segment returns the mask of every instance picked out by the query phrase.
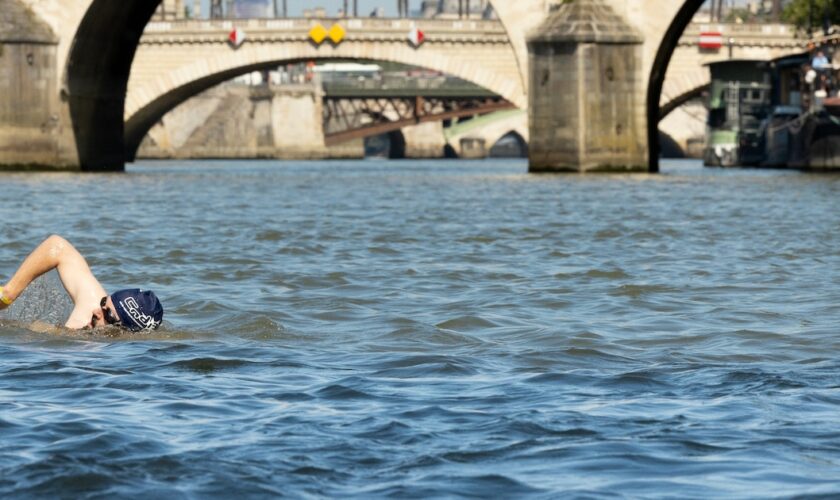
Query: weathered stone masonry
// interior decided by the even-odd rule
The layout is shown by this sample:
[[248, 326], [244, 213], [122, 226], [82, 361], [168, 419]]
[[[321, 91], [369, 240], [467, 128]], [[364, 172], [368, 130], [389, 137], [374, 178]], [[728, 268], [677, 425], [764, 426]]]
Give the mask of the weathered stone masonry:
[[599, 0], [558, 5], [528, 41], [530, 56], [530, 170], [535, 172], [556, 171], [647, 171], [645, 129], [645, 86], [642, 81], [642, 37], [607, 5]]
[[64, 127], [68, 124], [68, 118], [60, 105], [57, 76], [55, 71], [58, 40], [50, 28], [25, 6], [16, 0], [5, 0], [0, 15], [0, 165], [6, 168], [21, 168], [49, 165], [61, 168], [74, 164], [76, 160], [71, 147], [67, 148], [68, 132]]

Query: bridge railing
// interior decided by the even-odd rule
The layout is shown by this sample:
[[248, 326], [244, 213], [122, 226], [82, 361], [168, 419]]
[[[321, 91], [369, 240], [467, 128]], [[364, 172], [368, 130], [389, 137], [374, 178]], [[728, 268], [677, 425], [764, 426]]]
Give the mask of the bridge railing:
[[438, 32], [460, 33], [473, 32], [507, 33], [499, 20], [459, 20], [413, 19], [361, 18], [292, 18], [288, 19], [235, 19], [153, 21], [147, 24], [144, 33], [193, 32], [230, 30], [237, 27], [246, 31], [279, 31], [308, 32], [317, 22], [328, 28], [336, 23], [348, 30], [359, 31], [393, 31], [406, 32], [414, 27], [431, 33]]
[[840, 34], [836, 33], [826, 35], [819, 34], [810, 38], [792, 25], [784, 24], [744, 24], [722, 23], [691, 23], [684, 32], [678, 45], [684, 46], [697, 45], [701, 33], [712, 32], [721, 33], [725, 40], [724, 45], [771, 47], [803, 51], [813, 47], [840, 45]]
[[745, 24], [723, 23], [691, 23], [684, 32], [678, 45], [684, 46], [697, 45], [701, 34], [710, 32], [719, 33], [724, 37], [724, 45], [746, 46], [785, 47], [795, 48], [804, 47], [809, 40], [799, 36], [794, 26], [785, 24]]
[[392, 80], [386, 83], [370, 80], [354, 82], [349, 80], [341, 81], [323, 82], [322, 87], [325, 95], [329, 97], [370, 97], [374, 98], [427, 96], [428, 97], [467, 97], [471, 98], [486, 97], [499, 97], [493, 92], [457, 79], [442, 78], [438, 80]]
[[723, 33], [740, 34], [745, 34], [757, 36], [781, 36], [793, 38], [797, 33], [795, 26], [787, 24], [775, 24], [715, 23], [691, 22], [685, 31], [686, 34], [707, 31], [718, 31]]
[[[338, 23], [352, 34], [367, 32], [393, 32], [401, 36], [412, 27], [416, 27], [430, 34], [468, 35], [482, 33], [488, 35], [507, 36], [504, 26], [497, 20], [467, 19], [436, 19], [356, 18], [328, 17], [324, 18], [290, 18], [276, 19], [266, 18], [244, 19], [190, 19], [163, 21], [153, 21], [147, 24], [144, 34], [193, 33], [228, 31], [237, 28], [253, 32], [286, 32], [305, 35], [317, 22], [327, 27]], [[720, 33], [726, 38], [732, 38], [734, 44], [782, 44], [788, 46], [804, 46], [809, 41], [798, 33], [794, 26], [785, 24], [750, 24], [693, 22], [687, 27], [680, 41], [680, 45], [696, 44], [700, 34], [711, 31]]]

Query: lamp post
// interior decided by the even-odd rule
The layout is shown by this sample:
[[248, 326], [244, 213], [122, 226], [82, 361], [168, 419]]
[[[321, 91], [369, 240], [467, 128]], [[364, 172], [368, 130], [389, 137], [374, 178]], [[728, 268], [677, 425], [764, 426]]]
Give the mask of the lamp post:
[[408, 0], [398, 0], [398, 16], [401, 18], [408, 17], [409, 13], [409, 4]]
[[824, 37], [828, 37], [831, 33], [831, 26], [832, 26], [828, 3], [824, 4], [823, 17], [823, 22], [822, 24]]
[[211, 0], [211, 8], [210, 17], [214, 19], [218, 19], [223, 17], [222, 0]]
[[779, 22], [781, 17], [782, 7], [782, 0], [773, 0], [772, 9], [772, 17], [774, 22]]

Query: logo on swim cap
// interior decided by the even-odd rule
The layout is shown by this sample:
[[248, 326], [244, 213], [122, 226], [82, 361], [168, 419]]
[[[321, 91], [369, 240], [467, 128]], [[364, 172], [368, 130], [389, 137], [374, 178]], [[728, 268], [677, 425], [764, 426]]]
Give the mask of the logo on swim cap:
[[129, 289], [120, 291], [111, 295], [112, 301], [124, 326], [133, 331], [148, 330], [152, 330], [158, 328], [162, 322], [163, 314], [163, 308], [160, 302], [154, 293], [150, 291], [143, 291], [139, 289]]

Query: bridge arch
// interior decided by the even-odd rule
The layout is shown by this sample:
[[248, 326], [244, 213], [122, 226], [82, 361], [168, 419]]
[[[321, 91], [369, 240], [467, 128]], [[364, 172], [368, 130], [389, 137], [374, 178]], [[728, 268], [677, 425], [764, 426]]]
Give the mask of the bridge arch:
[[513, 137], [522, 144], [527, 146], [529, 134], [528, 135], [527, 122], [524, 127], [516, 126], [509, 128], [497, 128], [489, 127], [488, 134], [483, 137], [485, 139], [488, 149], [493, 147], [495, 145], [502, 139], [509, 136]]
[[529, 132], [528, 113], [524, 110], [508, 110], [453, 125], [447, 132], [446, 136], [447, 142], [450, 146], [453, 154], [461, 155], [461, 139], [481, 139], [488, 149], [494, 145], [503, 137], [511, 132], [515, 133], [527, 143], [529, 139]]
[[653, 60], [648, 80], [646, 105], [647, 111], [649, 170], [653, 172], [659, 172], [659, 158], [661, 151], [660, 138], [658, 125], [661, 117], [660, 103], [668, 67], [680, 38], [697, 12], [706, 0], [684, 0], [681, 6], [672, 20], [660, 41]]
[[[132, 161], [146, 133], [167, 113], [186, 100], [218, 84], [244, 74], [260, 70], [277, 68], [282, 65], [309, 61], [344, 60], [350, 59], [394, 62], [409, 65], [417, 64], [416, 54], [402, 46], [378, 51], [375, 58], [371, 58], [369, 53], [352, 47], [348, 50], [320, 51], [308, 44], [291, 44], [278, 50], [257, 46], [233, 53], [227, 53], [208, 60], [197, 61], [169, 73], [163, 74], [139, 89], [133, 89], [125, 107], [124, 146], [126, 160]], [[440, 55], [426, 61], [426, 68], [461, 78], [509, 99], [516, 99], [518, 89], [502, 77], [475, 64]]]
[[688, 89], [683, 92], [676, 95], [659, 105], [659, 121], [663, 120], [671, 113], [691, 100], [701, 97], [710, 89], [711, 83], [705, 83]]
[[710, 73], [707, 67], [704, 66], [690, 72], [683, 72], [678, 75], [674, 75], [665, 82], [660, 98], [659, 111], [659, 121], [664, 120], [669, 114], [688, 102], [694, 99], [701, 97], [710, 87]]
[[111, 170], [124, 164], [125, 151], [123, 133], [125, 96], [130, 72], [136, 50], [145, 27], [158, 5], [159, 0], [140, 0], [120, 2], [105, 0], [93, 0], [88, 6], [75, 34], [67, 56], [65, 80], [66, 85], [62, 92], [62, 100], [67, 100], [80, 164], [86, 170]]
[[491, 157], [495, 155], [494, 154], [502, 144], [503, 141], [513, 141], [516, 145], [516, 154], [511, 155], [515, 157], [527, 157], [528, 147], [528, 143], [521, 133], [513, 129], [512, 129], [494, 142], [487, 144], [489, 153]]

